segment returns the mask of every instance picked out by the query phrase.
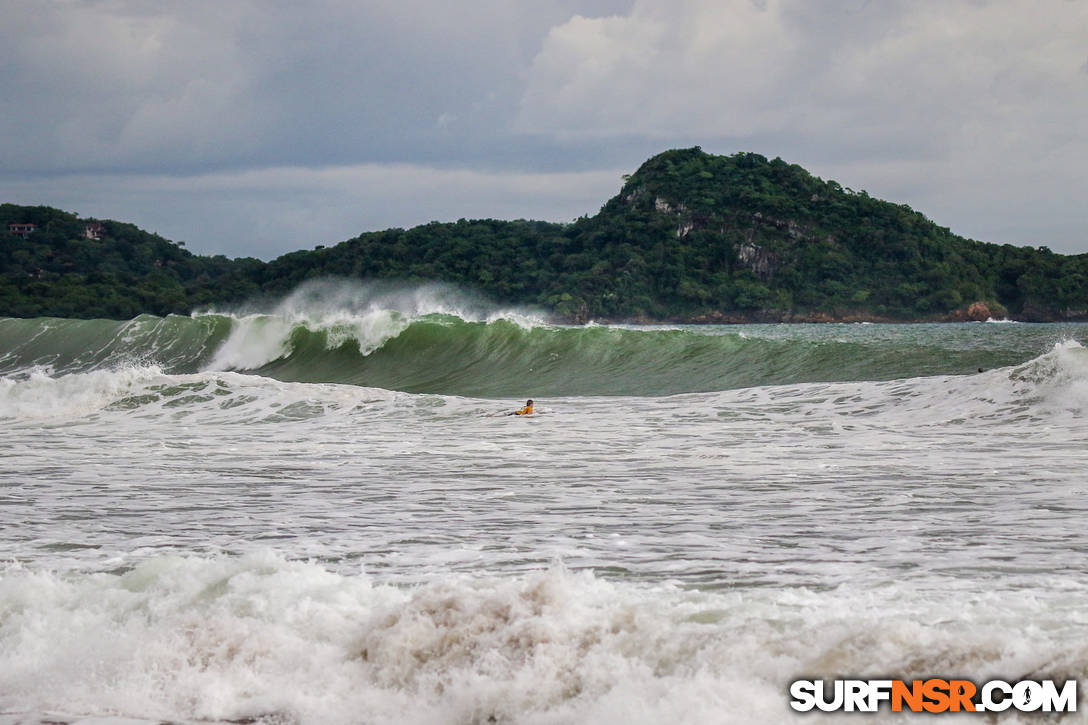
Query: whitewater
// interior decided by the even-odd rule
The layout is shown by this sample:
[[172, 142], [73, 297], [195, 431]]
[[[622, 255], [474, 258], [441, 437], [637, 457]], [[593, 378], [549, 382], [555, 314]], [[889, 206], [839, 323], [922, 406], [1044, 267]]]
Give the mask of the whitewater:
[[[502, 308], [442, 286], [399, 287], [325, 282], [246, 307], [128, 320], [0, 319], [0, 725], [41, 725], [483, 723], [808, 723], [929, 721], [903, 714], [794, 714], [788, 684], [796, 679], [957, 677], [971, 680], [1088, 679], [1088, 453], [1088, 324], [638, 326], [553, 324], [542, 311]], [[942, 722], [1050, 722], [1038, 715], [941, 715]], [[533, 416], [505, 416], [531, 397], [537, 402]], [[1088, 722], [1083, 706], [1060, 722]]]

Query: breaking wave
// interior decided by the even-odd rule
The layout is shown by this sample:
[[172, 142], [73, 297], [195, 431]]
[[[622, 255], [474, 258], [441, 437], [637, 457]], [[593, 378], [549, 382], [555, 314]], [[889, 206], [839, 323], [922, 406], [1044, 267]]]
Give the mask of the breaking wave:
[[[874, 589], [705, 592], [607, 581], [587, 571], [571, 572], [559, 565], [518, 577], [449, 576], [409, 588], [264, 552], [237, 558], [156, 557], [126, 572], [60, 575], [9, 569], [0, 578], [0, 711], [63, 711], [148, 719], [348, 725], [355, 723], [678, 723], [807, 721], [788, 711], [788, 682], [801, 677], [886, 677], [949, 672], [975, 680], [1086, 676], [1087, 654], [1075, 637], [1084, 597], [1080, 589], [1052, 596], [979, 592], [968, 587], [925, 594], [900, 583]], [[884, 712], [874, 722], [898, 722], [902, 715]]]
[[651, 396], [823, 381], [882, 380], [963, 373], [1025, 363], [1043, 352], [1015, 336], [977, 346], [963, 333], [943, 338], [929, 327], [924, 343], [885, 325], [840, 325], [831, 337], [824, 326], [646, 327], [592, 325], [574, 327], [550, 324], [543, 315], [527, 310], [497, 308], [445, 286], [428, 286], [406, 289], [329, 283], [310, 283], [266, 310], [246, 309], [160, 318], [145, 314], [129, 321], [51, 319], [0, 319], [0, 376], [35, 370], [51, 376], [128, 368], [153, 368], [172, 375], [230, 371], [270, 377], [285, 382], [338, 383], [408, 392], [485, 397], [608, 395]]

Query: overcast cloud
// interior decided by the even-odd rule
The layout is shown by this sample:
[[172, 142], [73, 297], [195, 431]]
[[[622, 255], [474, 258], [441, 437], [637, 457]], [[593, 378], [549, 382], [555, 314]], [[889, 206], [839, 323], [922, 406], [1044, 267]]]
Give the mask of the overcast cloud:
[[716, 154], [750, 150], [801, 164], [817, 175], [917, 209], [960, 234], [988, 241], [1049, 246], [1063, 252], [1088, 252], [1088, 205], [1082, 200], [1088, 151], [1088, 8], [1087, 0], [902, 0], [476, 0], [458, 3], [429, 0], [166, 2], [143, 0], [0, 0], [0, 201], [58, 206], [84, 215], [123, 219], [187, 244], [192, 251], [268, 257], [382, 228], [464, 217], [535, 218], [563, 221], [597, 210], [644, 159], [664, 149], [697, 144]]

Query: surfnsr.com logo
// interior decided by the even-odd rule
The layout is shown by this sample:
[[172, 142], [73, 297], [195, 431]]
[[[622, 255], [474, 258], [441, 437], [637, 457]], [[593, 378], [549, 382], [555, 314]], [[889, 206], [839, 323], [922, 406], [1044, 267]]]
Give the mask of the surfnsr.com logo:
[[931, 678], [926, 680], [865, 680], [855, 679], [835, 680], [827, 684], [822, 680], [796, 680], [790, 686], [791, 706], [795, 711], [804, 712], [815, 710], [826, 712], [877, 712], [883, 703], [888, 703], [892, 712], [906, 711], [934, 713], [957, 712], [1001, 712], [1012, 709], [1022, 712], [1075, 712], [1077, 707], [1077, 680], [1068, 680], [1060, 684], [1053, 680], [1025, 680], [1013, 683], [997, 680], [988, 681], [980, 686], [968, 680]]

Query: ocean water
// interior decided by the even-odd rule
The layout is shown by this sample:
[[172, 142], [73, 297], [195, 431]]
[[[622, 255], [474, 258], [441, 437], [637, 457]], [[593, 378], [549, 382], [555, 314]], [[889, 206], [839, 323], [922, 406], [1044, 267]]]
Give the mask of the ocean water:
[[[873, 716], [792, 713], [787, 687], [795, 679], [854, 677], [1005, 679], [1088, 679], [1088, 326], [1008, 324], [916, 325], [558, 326], [532, 310], [503, 310], [442, 287], [399, 289], [326, 283], [262, 307], [124, 322], [0, 318], [0, 723], [196, 723], [337, 724], [929, 722], [889, 711]], [[537, 401], [533, 416], [506, 416], [529, 396]], [[952, 715], [941, 722], [993, 722], [993, 716]], [[1004, 714], [996, 722], [1048, 722], [1038, 716]], [[1083, 708], [1061, 722], [1086, 722]]]

